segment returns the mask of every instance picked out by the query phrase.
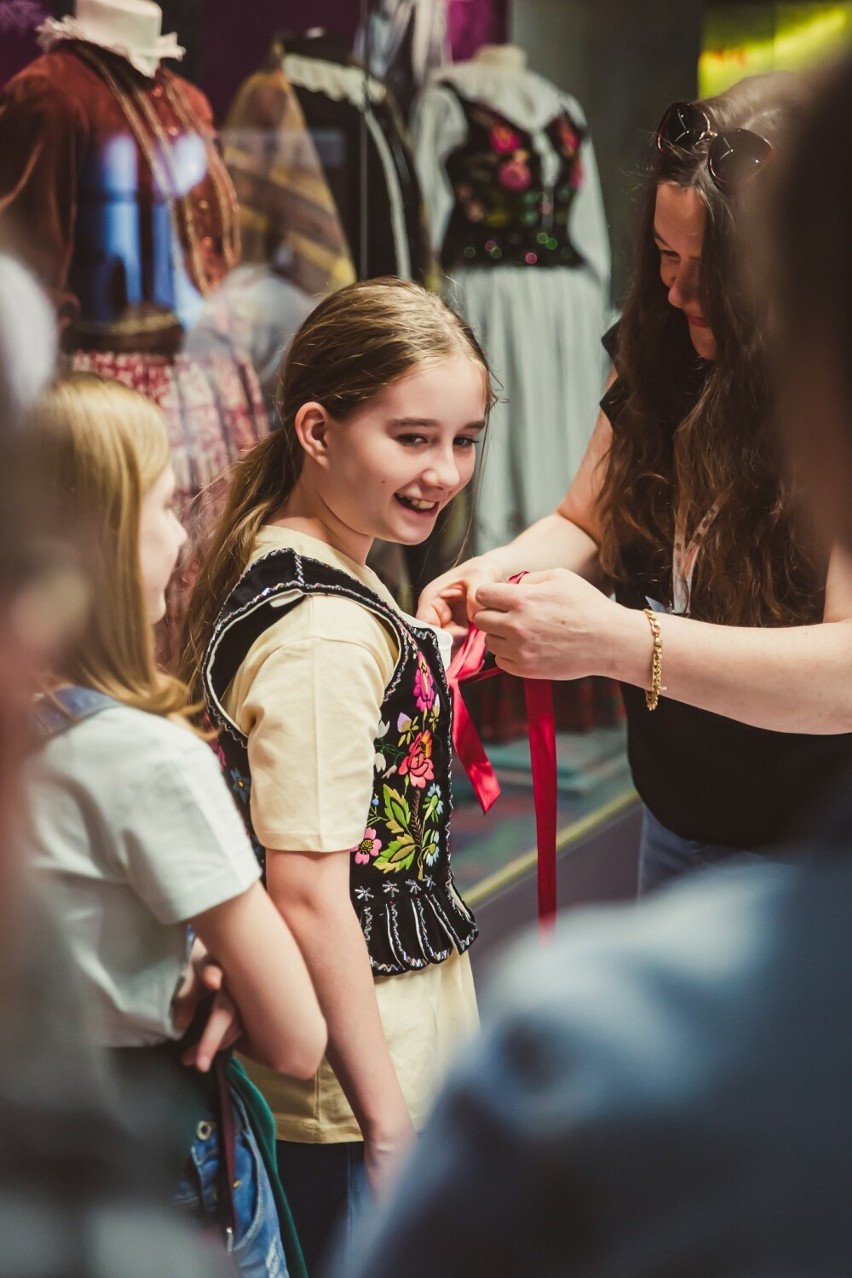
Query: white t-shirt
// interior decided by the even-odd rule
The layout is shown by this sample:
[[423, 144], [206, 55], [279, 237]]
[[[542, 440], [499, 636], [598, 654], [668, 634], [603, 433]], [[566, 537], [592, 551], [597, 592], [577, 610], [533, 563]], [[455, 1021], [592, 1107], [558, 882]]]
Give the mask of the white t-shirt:
[[160, 716], [117, 705], [94, 714], [48, 740], [29, 765], [27, 781], [29, 805], [29, 855], [48, 902], [56, 914], [80, 970], [93, 1041], [105, 1046], [141, 1046], [179, 1037], [172, 1018], [172, 1000], [186, 970], [188, 919], [244, 892], [259, 878], [259, 868], [212, 749], [193, 733]]

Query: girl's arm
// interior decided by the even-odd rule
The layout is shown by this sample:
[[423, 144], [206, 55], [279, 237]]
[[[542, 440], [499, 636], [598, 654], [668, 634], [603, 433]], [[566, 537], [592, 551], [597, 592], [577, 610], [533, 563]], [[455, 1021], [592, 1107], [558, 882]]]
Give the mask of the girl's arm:
[[[326, 1026], [304, 961], [293, 936], [258, 881], [245, 892], [194, 917], [191, 922], [213, 961], [222, 969], [227, 989], [237, 1006], [245, 1031], [245, 1052], [276, 1071], [299, 1078], [310, 1078], [319, 1066], [326, 1046]], [[197, 1059], [198, 1068], [205, 1068], [210, 1061]]]
[[397, 1160], [413, 1139], [414, 1130], [387, 1046], [378, 1007], [368, 952], [349, 894], [350, 852], [318, 853], [272, 851], [267, 852], [267, 885], [270, 896], [285, 918], [304, 955], [328, 1028], [327, 1056], [361, 1128], [364, 1139], [367, 1175], [374, 1190], [383, 1189]]
[[[448, 571], [427, 586], [420, 597], [418, 615], [422, 619], [445, 628], [453, 626], [465, 628], [475, 609], [474, 599], [480, 585], [504, 581], [518, 572], [563, 567], [591, 581], [599, 581], [598, 547], [601, 539], [600, 521], [597, 507], [601, 476], [600, 466], [610, 448], [612, 429], [607, 417], [601, 412], [579, 469], [564, 499], [555, 512], [539, 520], [508, 544], [467, 561]], [[616, 377], [613, 369], [606, 385], [610, 386]]]
[[[764, 729], [812, 734], [852, 732], [852, 555], [836, 550], [830, 564], [823, 624], [784, 628], [744, 628], [710, 624], [664, 613], [658, 616], [663, 642], [662, 678], [667, 697]], [[501, 667], [516, 674], [542, 678], [572, 679], [590, 674], [606, 675], [639, 687], [650, 687], [653, 640], [648, 620], [641, 612], [619, 606], [575, 574], [560, 570], [531, 575], [516, 586], [499, 584], [479, 588], [476, 621], [487, 633], [487, 642]]]

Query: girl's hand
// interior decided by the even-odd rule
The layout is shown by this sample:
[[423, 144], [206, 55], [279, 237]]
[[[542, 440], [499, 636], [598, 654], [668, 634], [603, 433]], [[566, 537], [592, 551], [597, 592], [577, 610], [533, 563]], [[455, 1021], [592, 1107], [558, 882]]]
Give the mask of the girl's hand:
[[643, 614], [619, 606], [583, 578], [563, 568], [527, 574], [518, 584], [483, 584], [476, 591], [474, 621], [486, 635], [486, 645], [495, 656], [498, 666], [512, 674], [532, 678], [569, 680], [597, 674], [619, 677], [624, 652], [639, 647], [643, 661], [646, 647], [650, 669], [651, 636]]
[[208, 1070], [216, 1053], [230, 1046], [244, 1035], [244, 1028], [236, 1005], [224, 986], [224, 974], [219, 964], [208, 953], [200, 939], [196, 938], [193, 944], [187, 974], [173, 1004], [175, 1025], [182, 1030], [188, 1028], [203, 999], [212, 997], [204, 1028], [198, 1040], [182, 1054], [182, 1062], [203, 1072]]
[[221, 970], [210, 957], [202, 941], [196, 936], [193, 941], [184, 978], [172, 1001], [172, 1017], [175, 1027], [182, 1033], [188, 1029], [196, 1013], [200, 1002], [211, 992], [220, 988], [222, 975]]
[[448, 630], [457, 637], [465, 637], [476, 606], [474, 601], [477, 590], [483, 584], [503, 581], [503, 575], [495, 560], [487, 555], [471, 559], [444, 573], [429, 584], [420, 595], [417, 613], [419, 619]]
[[[223, 986], [215, 993], [205, 1027], [197, 1043], [182, 1054], [182, 1063], [187, 1066], [193, 1066], [200, 1072], [204, 1073], [208, 1071], [216, 1054], [232, 1045], [243, 1038], [245, 1031], [236, 1004]], [[209, 972], [218, 971], [221, 978], [221, 969], [211, 967]]]

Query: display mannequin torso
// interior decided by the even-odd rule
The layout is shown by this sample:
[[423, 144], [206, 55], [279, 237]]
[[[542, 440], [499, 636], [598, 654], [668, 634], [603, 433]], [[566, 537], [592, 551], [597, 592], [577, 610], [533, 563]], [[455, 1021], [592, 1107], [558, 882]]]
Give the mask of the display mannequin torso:
[[0, 98], [0, 218], [17, 232], [21, 253], [55, 298], [65, 346], [132, 350], [173, 349], [175, 329], [190, 327], [201, 300], [238, 261], [234, 191], [216, 147], [210, 107], [202, 93], [162, 65], [146, 77], [121, 54], [79, 37], [77, 19], [70, 26], [50, 25], [42, 37], [49, 50], [11, 81]]

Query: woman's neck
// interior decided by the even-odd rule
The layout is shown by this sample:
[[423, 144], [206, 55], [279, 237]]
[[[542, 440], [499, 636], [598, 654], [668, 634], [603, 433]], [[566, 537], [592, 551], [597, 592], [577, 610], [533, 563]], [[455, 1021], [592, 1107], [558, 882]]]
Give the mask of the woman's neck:
[[526, 51], [516, 45], [507, 44], [503, 45], [483, 45], [474, 56], [474, 60], [510, 72], [520, 72], [526, 69], [527, 61]]

